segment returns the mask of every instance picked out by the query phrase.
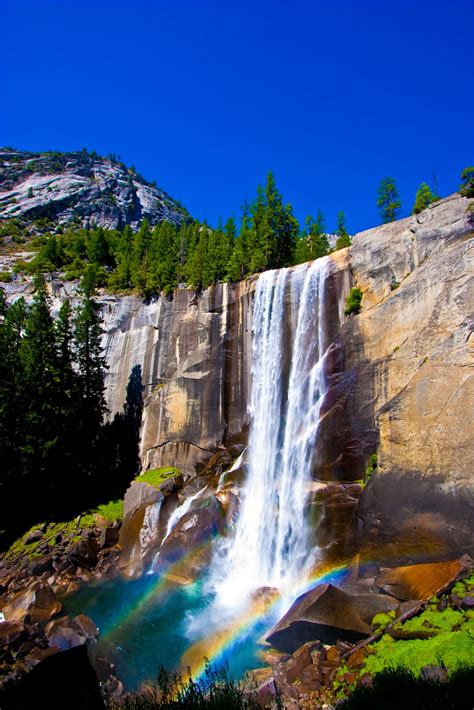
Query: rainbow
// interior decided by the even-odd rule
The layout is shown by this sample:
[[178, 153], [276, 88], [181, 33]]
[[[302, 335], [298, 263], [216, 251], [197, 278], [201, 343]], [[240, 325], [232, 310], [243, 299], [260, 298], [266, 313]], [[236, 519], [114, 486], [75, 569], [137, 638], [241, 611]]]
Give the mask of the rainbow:
[[[205, 554], [211, 543], [209, 540], [196, 546], [188, 553], [175, 562], [171, 564], [158, 575], [152, 577], [149, 585], [140, 596], [124, 606], [119, 615], [114, 618], [112, 622], [100, 630], [100, 639], [109, 641], [115, 633], [122, 632], [124, 627], [131, 624], [146, 611], [148, 605], [156, 603], [157, 599], [163, 596], [171, 589], [177, 585], [177, 581], [181, 576], [184, 567], [188, 566], [198, 556]], [[191, 583], [191, 580], [186, 580], [182, 577], [184, 583]]]
[[[281, 602], [281, 598], [279, 595], [273, 600], [265, 604], [260, 600], [250, 603], [249, 607], [226, 628], [221, 630], [214, 630], [211, 635], [195, 643], [186, 651], [181, 660], [181, 666], [185, 669], [189, 669], [190, 675], [195, 679], [201, 678], [204, 674], [208, 664], [219, 666], [224, 665], [235, 647], [245, 639], [259, 625], [263, 626], [261, 634], [269, 631], [276, 621], [276, 613]], [[306, 579], [299, 592], [298, 596], [318, 584], [340, 581], [349, 574], [352, 566], [352, 561], [347, 563], [314, 572], [310, 579]]]

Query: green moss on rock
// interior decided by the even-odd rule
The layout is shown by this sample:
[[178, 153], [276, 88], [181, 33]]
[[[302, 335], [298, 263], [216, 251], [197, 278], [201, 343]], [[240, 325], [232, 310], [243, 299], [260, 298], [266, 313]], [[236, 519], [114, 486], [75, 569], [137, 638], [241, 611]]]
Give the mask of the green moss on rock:
[[163, 482], [172, 477], [180, 474], [179, 468], [171, 467], [163, 467], [161, 468], [153, 469], [140, 474], [134, 480], [138, 482], [146, 483], [154, 487], [159, 487]]

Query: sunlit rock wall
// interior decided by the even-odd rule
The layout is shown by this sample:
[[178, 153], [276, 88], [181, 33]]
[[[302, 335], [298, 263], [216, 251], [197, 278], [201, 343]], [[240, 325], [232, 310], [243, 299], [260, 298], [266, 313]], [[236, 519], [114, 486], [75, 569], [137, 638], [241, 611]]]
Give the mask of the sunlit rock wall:
[[144, 409], [141, 440], [142, 469], [171, 465], [178, 466], [184, 473], [193, 474], [200, 463], [205, 461], [223, 444], [239, 440], [245, 433], [247, 403], [250, 384], [251, 319], [253, 280], [236, 284], [222, 284], [208, 289], [199, 296], [186, 289], [176, 291], [172, 299], [161, 298], [147, 305], [133, 297], [103, 299], [106, 354], [108, 364], [107, 397], [112, 413], [120, 410], [125, 399], [128, 380], [132, 366], [141, 365], [144, 390]]
[[378, 556], [387, 559], [443, 558], [458, 552], [474, 552], [474, 496], [472, 414], [474, 410], [473, 373], [473, 248], [474, 225], [467, 199], [454, 195], [434, 204], [420, 214], [358, 234], [350, 250], [350, 265], [355, 282], [364, 292], [362, 314], [348, 319], [341, 329], [340, 341], [344, 355], [344, 373], [341, 380], [347, 394], [347, 414], [338, 436], [342, 436], [350, 430], [356, 448], [359, 441], [379, 454], [379, 467], [363, 491], [357, 514], [358, 545], [367, 557]]

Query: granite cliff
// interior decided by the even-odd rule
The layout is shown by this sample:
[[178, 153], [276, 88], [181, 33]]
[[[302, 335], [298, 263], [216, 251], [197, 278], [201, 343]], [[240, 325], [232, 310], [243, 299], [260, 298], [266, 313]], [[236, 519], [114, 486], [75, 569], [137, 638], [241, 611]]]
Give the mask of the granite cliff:
[[[474, 490], [470, 466], [473, 452], [466, 416], [472, 409], [472, 300], [471, 283], [473, 226], [467, 200], [455, 195], [437, 202], [420, 214], [355, 235], [351, 249], [334, 252], [328, 284], [328, 316], [332, 342], [327, 362], [329, 386], [312, 475], [317, 484], [313, 502], [327, 508], [318, 525], [319, 540], [336, 556], [360, 551], [364, 556], [408, 560], [442, 557], [472, 551]], [[131, 367], [138, 362], [142, 367], [146, 389], [141, 442], [142, 468], [175, 465], [191, 478], [201, 471], [212, 455], [235, 443], [245, 443], [248, 396], [254, 279], [235, 285], [218, 285], [199, 295], [184, 289], [176, 292], [174, 298], [144, 305], [132, 297], [111, 300], [106, 309], [109, 399], [112, 410], [120, 408]], [[356, 316], [342, 316], [344, 298], [353, 283], [364, 292], [362, 312]], [[361, 480], [371, 454], [377, 454], [377, 467], [362, 491], [353, 482]]]
[[4, 148], [0, 152], [0, 219], [15, 219], [21, 226], [34, 233], [43, 226], [51, 228], [51, 224], [86, 228], [96, 226], [111, 229], [123, 228], [127, 223], [136, 228], [142, 219], [147, 219], [152, 225], [165, 220], [178, 225], [188, 216], [184, 208], [162, 190], [144, 180], [133, 168], [129, 169], [116, 158], [105, 158], [83, 151], [64, 153], [49, 152], [37, 153]]

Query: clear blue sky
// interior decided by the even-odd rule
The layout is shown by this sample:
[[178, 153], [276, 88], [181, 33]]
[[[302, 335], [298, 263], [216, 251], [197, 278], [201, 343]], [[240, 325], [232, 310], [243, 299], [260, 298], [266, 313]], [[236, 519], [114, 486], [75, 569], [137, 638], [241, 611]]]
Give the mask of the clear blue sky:
[[332, 230], [339, 210], [345, 210], [350, 232], [377, 225], [376, 192], [381, 176], [395, 176], [406, 213], [410, 211], [418, 184], [437, 171], [441, 195], [457, 189], [461, 168], [474, 162], [474, 72], [473, 51], [474, 3], [470, 0], [307, 0], [217, 0], [81, 1], [0, 0], [2, 82], [0, 120], [0, 144], [31, 150], [92, 148], [101, 154], [114, 153], [183, 202], [194, 216], [215, 224], [219, 216], [239, 215], [243, 200], [254, 196], [256, 186], [271, 168], [282, 192], [300, 220], [321, 207]]

